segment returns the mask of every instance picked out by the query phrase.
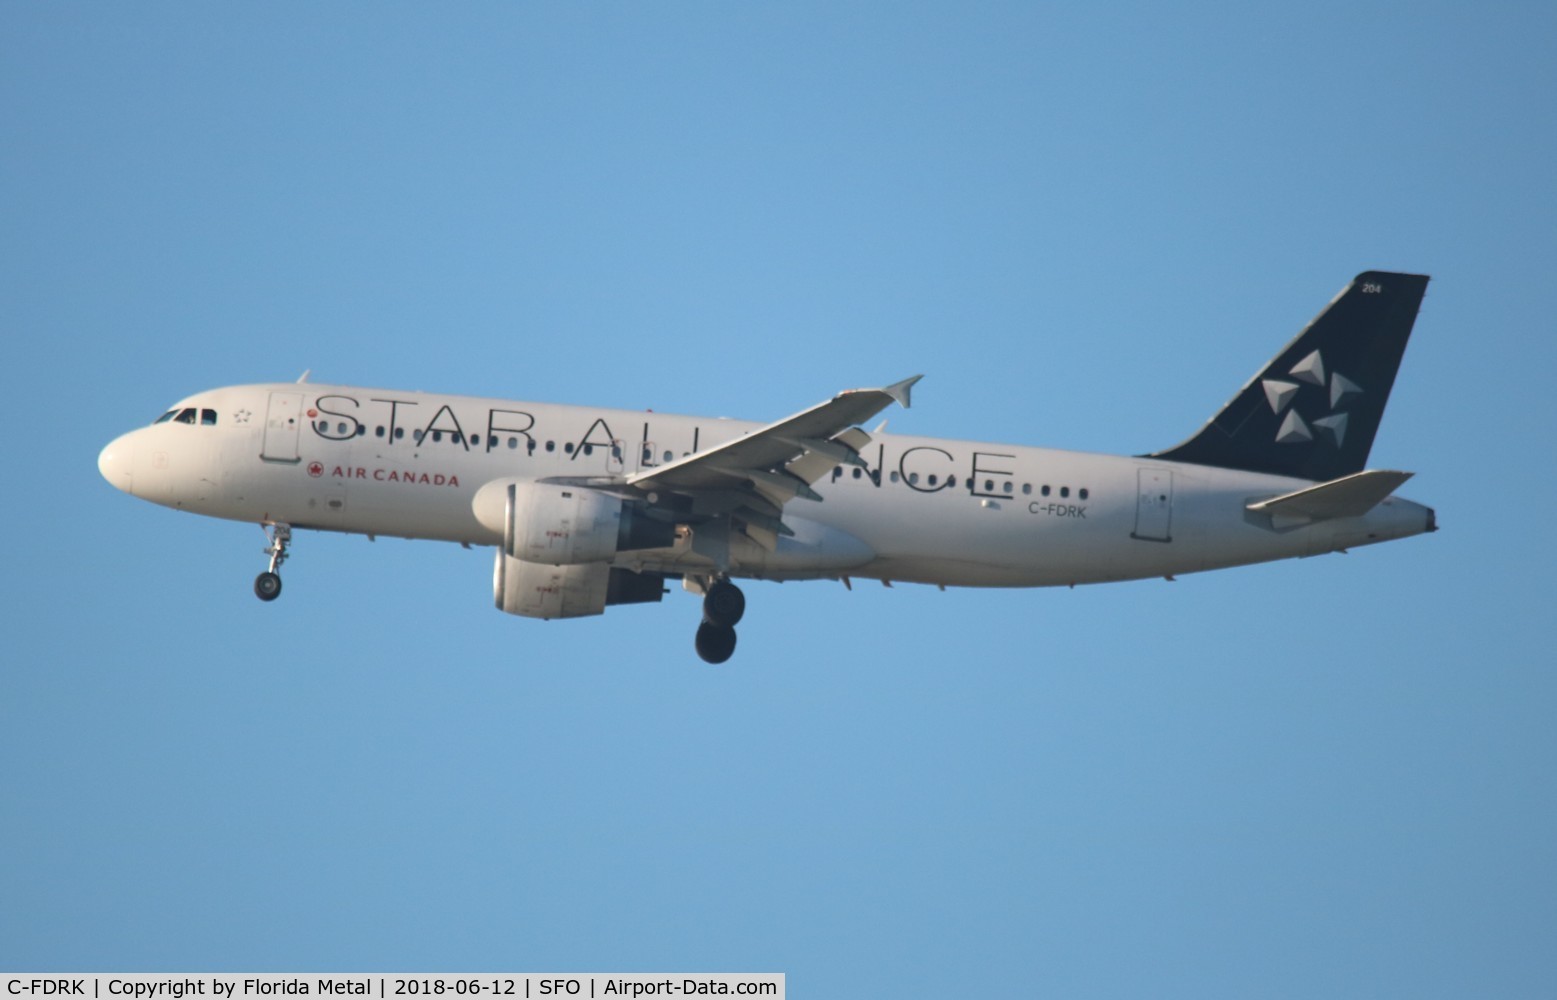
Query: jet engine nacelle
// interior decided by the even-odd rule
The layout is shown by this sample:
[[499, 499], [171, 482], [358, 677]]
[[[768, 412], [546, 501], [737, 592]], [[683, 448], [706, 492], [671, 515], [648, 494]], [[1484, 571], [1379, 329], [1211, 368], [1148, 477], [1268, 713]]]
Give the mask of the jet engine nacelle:
[[498, 480], [483, 487], [473, 500], [473, 512], [487, 529], [503, 534], [502, 553], [525, 562], [557, 566], [609, 562], [618, 552], [671, 546], [675, 544], [675, 525], [648, 518], [638, 506], [615, 496], [584, 487], [523, 480]]
[[664, 593], [664, 577], [656, 574], [642, 574], [596, 562], [559, 566], [520, 560], [498, 550], [494, 571], [494, 601], [497, 608], [511, 614], [544, 619], [580, 617], [601, 614], [610, 605], [661, 601]]

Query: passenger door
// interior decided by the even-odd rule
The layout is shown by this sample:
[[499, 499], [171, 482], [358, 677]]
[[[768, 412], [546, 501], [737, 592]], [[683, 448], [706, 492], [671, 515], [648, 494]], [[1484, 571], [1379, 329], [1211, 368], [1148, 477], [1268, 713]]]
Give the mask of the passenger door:
[[1138, 472], [1138, 496], [1136, 526], [1130, 537], [1140, 540], [1171, 542], [1173, 483], [1172, 470], [1141, 468]]
[[261, 458], [266, 461], [295, 463], [300, 460], [298, 449], [303, 394], [292, 392], [271, 392], [269, 399]]

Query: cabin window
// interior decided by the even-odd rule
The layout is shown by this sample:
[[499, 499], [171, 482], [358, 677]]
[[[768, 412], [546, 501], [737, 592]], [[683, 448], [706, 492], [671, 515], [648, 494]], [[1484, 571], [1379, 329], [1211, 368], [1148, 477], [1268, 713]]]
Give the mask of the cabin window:
[[984, 486], [984, 493], [990, 493], [994, 491], [994, 484], [993, 480], [986, 480]]
[[1002, 488], [1004, 493], [1009, 494], [1013, 493], [1014, 489], [1014, 484], [1009, 481], [1004, 483]]
[[1070, 490], [1068, 486], [1062, 486], [1060, 489], [1060, 496], [1063, 498], [1069, 498]]
[[900, 475], [898, 471], [892, 471], [890, 474], [890, 482], [897, 484], [900, 480]]
[[[858, 467], [854, 467], [852, 471], [852, 475], [854, 479], [861, 479], [864, 471]], [[932, 484], [933, 482], [933, 476], [932, 478]]]
[[673, 452], [669, 450], [666, 450], [663, 455], [663, 459], [666, 463], [673, 461]]
[[1079, 499], [1086, 500], [1089, 496], [1089, 491], [1085, 488], [1081, 488], [1078, 493]]
[[518, 441], [517, 437], [511, 437], [507, 440], [507, 445], [510, 450], [514, 450], [517, 449]]
[[574, 445], [570, 442], [565, 442], [564, 445], [564, 452], [568, 454], [572, 454], [574, 450]]
[[382, 439], [385, 435], [385, 429], [381, 424], [375, 428], [375, 436]]
[[936, 486], [938, 483], [938, 476], [935, 474], [929, 474], [927, 478], [927, 485], [932, 486]]
[[919, 476], [917, 472], [909, 474], [908, 479], [909, 485], [917, 485], [919, 480]]
[[1030, 483], [1024, 483], [1022, 487], [1022, 491], [1023, 495], [1030, 495], [1032, 491], [1032, 487]]
[[1050, 496], [1051, 492], [1051, 487], [1046, 484], [1042, 486], [1041, 491], [1042, 496], [1046, 497]]
[[593, 445], [587, 443], [582, 446], [583, 454], [587, 457], [592, 456], [593, 452]]
[[398, 440], [403, 438], [405, 433], [404, 428], [396, 428], [394, 432], [394, 439]]
[[442, 439], [442, 432], [439, 430], [433, 430], [431, 433], [432, 441], [435, 443], [441, 443]]
[[548, 440], [545, 445], [545, 450], [550, 453], [555, 451], [555, 441]]
[[416, 443], [419, 444], [423, 442], [426, 433], [420, 429], [414, 432], [413, 437]]

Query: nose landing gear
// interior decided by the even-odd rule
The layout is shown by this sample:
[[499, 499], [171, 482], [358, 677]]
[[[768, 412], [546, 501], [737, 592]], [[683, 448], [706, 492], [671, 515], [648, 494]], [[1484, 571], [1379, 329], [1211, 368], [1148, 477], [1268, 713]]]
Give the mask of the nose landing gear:
[[257, 576], [254, 583], [255, 594], [260, 600], [268, 602], [276, 599], [281, 594], [282, 584], [278, 571], [288, 556], [287, 550], [291, 539], [291, 526], [282, 522], [269, 525], [261, 525], [270, 543], [263, 552], [270, 557], [269, 569]]
[[734, 652], [737, 639], [734, 627], [744, 615], [745, 599], [742, 591], [726, 579], [717, 579], [710, 585], [704, 595], [703, 622], [699, 625], [695, 639], [695, 647], [699, 656], [708, 663], [716, 664], [726, 662]]

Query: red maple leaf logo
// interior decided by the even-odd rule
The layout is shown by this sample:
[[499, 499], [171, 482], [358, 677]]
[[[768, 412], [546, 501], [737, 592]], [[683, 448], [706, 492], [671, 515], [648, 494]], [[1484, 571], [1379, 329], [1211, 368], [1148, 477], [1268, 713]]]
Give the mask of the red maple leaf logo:
[[323, 465], [317, 461], [309, 464], [307, 471], [311, 477], [317, 478], [323, 475], [324, 469]]

